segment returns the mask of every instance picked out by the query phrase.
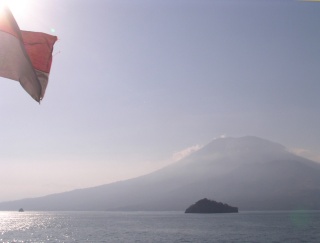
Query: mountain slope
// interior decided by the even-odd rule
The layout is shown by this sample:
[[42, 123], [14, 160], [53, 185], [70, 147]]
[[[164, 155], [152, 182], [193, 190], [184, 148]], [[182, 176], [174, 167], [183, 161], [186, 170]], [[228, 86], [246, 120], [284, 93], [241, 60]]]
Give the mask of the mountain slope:
[[27, 210], [183, 210], [192, 203], [202, 198], [209, 198], [214, 200], [223, 201], [236, 206], [241, 210], [277, 210], [300, 209], [320, 209], [320, 165], [312, 161], [297, 156], [288, 152], [284, 146], [256, 137], [244, 137], [240, 138], [226, 138], [214, 140], [205, 147], [186, 158], [162, 169], [141, 177], [91, 188], [83, 189], [31, 199], [0, 203], [0, 210], [16, 210], [21, 207]]

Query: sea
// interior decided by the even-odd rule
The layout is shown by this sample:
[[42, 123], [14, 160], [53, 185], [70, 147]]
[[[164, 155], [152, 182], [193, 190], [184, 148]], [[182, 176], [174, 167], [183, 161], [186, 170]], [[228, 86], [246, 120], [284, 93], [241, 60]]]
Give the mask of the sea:
[[320, 211], [307, 211], [299, 210], [295, 211], [242, 212], [227, 214], [186, 214], [182, 212], [0, 212], [0, 242], [92, 242], [200, 242], [273, 242], [320, 242]]

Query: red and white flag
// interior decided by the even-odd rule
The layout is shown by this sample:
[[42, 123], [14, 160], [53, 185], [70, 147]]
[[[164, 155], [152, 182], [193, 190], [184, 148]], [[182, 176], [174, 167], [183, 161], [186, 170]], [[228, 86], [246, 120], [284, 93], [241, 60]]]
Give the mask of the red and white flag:
[[8, 7], [4, 7], [0, 9], [0, 76], [18, 81], [19, 81], [22, 86], [38, 103], [44, 96], [48, 81], [51, 66], [53, 46], [58, 37], [38, 32], [21, 31]]

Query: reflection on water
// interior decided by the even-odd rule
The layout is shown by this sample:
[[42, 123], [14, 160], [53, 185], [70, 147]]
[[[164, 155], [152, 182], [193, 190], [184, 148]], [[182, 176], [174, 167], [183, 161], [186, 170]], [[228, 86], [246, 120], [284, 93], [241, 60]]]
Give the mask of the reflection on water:
[[[14, 242], [33, 242], [32, 239], [40, 239], [49, 241], [62, 242], [57, 239], [55, 235], [57, 230], [62, 229], [68, 229], [67, 224], [61, 224], [67, 220], [59, 220], [59, 214], [47, 212], [0, 212], [0, 242], [2, 242], [9, 239]], [[61, 235], [61, 233], [58, 234]]]
[[51, 223], [54, 218], [48, 215], [50, 217], [43, 217], [43, 213], [30, 213], [8, 212], [0, 212], [0, 219], [1, 217], [0, 226], [0, 230], [2, 234], [9, 231], [25, 231], [34, 228], [41, 228], [39, 229], [47, 228]]

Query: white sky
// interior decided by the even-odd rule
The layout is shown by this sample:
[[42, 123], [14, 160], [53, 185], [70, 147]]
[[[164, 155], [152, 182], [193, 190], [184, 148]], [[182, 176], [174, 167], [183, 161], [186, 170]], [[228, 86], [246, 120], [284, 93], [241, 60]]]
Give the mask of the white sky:
[[233, 136], [255, 135], [283, 144], [299, 154], [319, 159], [320, 143], [319, 81], [320, 73], [320, 3], [289, 0], [263, 0], [259, 1], [223, 0], [89, 0], [23, 0], [23, 5], [12, 5], [12, 11], [21, 29], [50, 33], [58, 36], [59, 40], [55, 46], [53, 64], [46, 94], [40, 106], [25, 92], [18, 82], [0, 78], [0, 174], [0, 201], [39, 196], [78, 188], [94, 186], [142, 175], [168, 164], [208, 143], [214, 138], [222, 135]]

